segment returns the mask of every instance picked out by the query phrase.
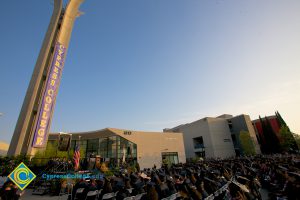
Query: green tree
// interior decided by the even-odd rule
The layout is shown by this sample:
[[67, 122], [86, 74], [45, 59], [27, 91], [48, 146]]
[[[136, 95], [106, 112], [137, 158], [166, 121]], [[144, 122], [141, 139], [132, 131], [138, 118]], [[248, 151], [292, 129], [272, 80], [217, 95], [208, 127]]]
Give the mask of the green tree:
[[249, 132], [245, 131], [240, 131], [239, 137], [241, 148], [242, 146], [243, 154], [247, 156], [250, 155], [255, 155], [255, 148], [251, 137]]
[[300, 135], [295, 133], [293, 133], [294, 138], [297, 145], [298, 149], [300, 149]]
[[279, 131], [281, 138], [281, 147], [283, 151], [287, 151], [291, 149], [293, 149], [295, 142], [294, 138], [291, 132], [290, 132], [288, 127], [286, 126], [282, 126]]
[[50, 158], [54, 158], [52, 157], [59, 158], [67, 158], [69, 157], [71, 159], [74, 153], [74, 151], [72, 148], [69, 153], [66, 151], [59, 151], [57, 141], [48, 141], [46, 149], [41, 150], [37, 151], [37, 152], [32, 160], [33, 164], [40, 166], [46, 165]]
[[287, 126], [286, 122], [284, 120], [278, 111], [275, 112], [276, 118], [277, 120], [280, 126], [280, 127], [285, 126]]
[[290, 130], [288, 126], [284, 120], [281, 116], [279, 112], [277, 112], [279, 111], [275, 112], [276, 118], [279, 124], [280, 128], [279, 132], [281, 140], [280, 142], [280, 146], [282, 151], [288, 151], [292, 149], [293, 150], [297, 150], [299, 149], [299, 145], [298, 145], [296, 140], [297, 134], [293, 134]]

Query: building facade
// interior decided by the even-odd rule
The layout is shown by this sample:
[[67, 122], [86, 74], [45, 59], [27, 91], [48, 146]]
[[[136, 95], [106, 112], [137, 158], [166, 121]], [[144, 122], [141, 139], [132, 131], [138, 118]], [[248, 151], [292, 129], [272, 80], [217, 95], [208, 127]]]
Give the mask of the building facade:
[[268, 120], [270, 126], [273, 133], [275, 133], [279, 140], [281, 139], [280, 136], [280, 132], [279, 134], [280, 129], [280, 125], [279, 123], [276, 115], [271, 115], [273, 116], [268, 116], [260, 120], [260, 119], [253, 120], [252, 123], [255, 130], [258, 136], [260, 136], [262, 139], [264, 134], [263, 127], [263, 123], [264, 123]]
[[[147, 132], [127, 130], [111, 128], [101, 129], [103, 130], [75, 133], [70, 133], [72, 136], [70, 149], [74, 149], [76, 144], [80, 144], [81, 154], [81, 159], [88, 158], [92, 155], [97, 155], [101, 157], [102, 161], [108, 161], [113, 167], [121, 165], [124, 162], [128, 163], [133, 162], [138, 162], [141, 168], [150, 168], [155, 165], [159, 167], [165, 161], [170, 164], [184, 163], [186, 160], [182, 133], [172, 134], [174, 133], [154, 132]], [[59, 133], [51, 133], [49, 136], [48, 143], [57, 143], [59, 137]]]
[[275, 115], [263, 117], [263, 118], [259, 117], [259, 119], [253, 120], [252, 123], [258, 137], [262, 152], [266, 154], [279, 153], [292, 150], [293, 151], [297, 151], [298, 147], [294, 137], [291, 131], [286, 123], [279, 113], [280, 112], [276, 111]]
[[2, 141], [0, 141], [0, 156], [6, 156], [7, 155], [8, 147], [9, 149], [9, 144], [6, 143]]
[[244, 131], [249, 133], [253, 144], [255, 149], [255, 153], [260, 153], [260, 151], [256, 136], [249, 116], [247, 115], [241, 115], [234, 117], [230, 115], [225, 114], [218, 117], [208, 117], [186, 124], [180, 125], [176, 127], [169, 129], [164, 129], [164, 132], [182, 132], [183, 134], [185, 149], [186, 157], [189, 158], [199, 157], [214, 158], [226, 158], [236, 156], [243, 155], [243, 149], [239, 140], [240, 132]]
[[249, 133], [250, 136], [254, 147], [256, 155], [261, 153], [260, 147], [255, 130], [253, 126], [251, 121], [250, 116], [246, 115], [239, 115], [228, 119], [227, 119], [229, 126], [231, 134], [231, 138], [232, 138], [235, 150], [235, 152], [237, 156], [242, 155], [244, 154], [242, 145], [240, 139], [239, 140], [241, 131], [245, 131], [245, 132]]
[[8, 156], [25, 155], [32, 156], [41, 148], [45, 148], [50, 128], [60, 81], [68, 47], [75, 19], [79, 16], [79, 7], [84, 0], [70, 0], [65, 8], [63, 8], [63, 0], [54, 0], [53, 13], [35, 66], [25, 97], [8, 151]]

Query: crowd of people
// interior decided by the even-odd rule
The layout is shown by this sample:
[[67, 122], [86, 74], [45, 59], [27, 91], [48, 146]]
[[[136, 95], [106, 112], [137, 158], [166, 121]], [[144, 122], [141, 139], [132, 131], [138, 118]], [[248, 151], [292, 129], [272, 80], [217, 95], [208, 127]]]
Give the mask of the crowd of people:
[[[173, 199], [191, 199], [195, 200], [210, 199], [220, 199], [247, 200], [262, 199], [260, 190], [263, 188], [269, 193], [269, 199], [287, 199], [291, 200], [296, 199], [300, 199], [300, 155], [289, 155], [261, 155], [250, 157], [244, 157], [228, 159], [213, 159], [174, 165], [164, 165], [159, 168], [155, 166], [133, 172], [126, 169], [121, 169], [110, 176], [102, 176], [96, 179], [81, 179], [76, 181], [72, 188], [70, 199], [84, 199], [89, 191], [100, 191], [96, 198], [100, 199], [107, 194], [112, 194], [111, 197], [120, 200], [128, 197], [139, 196], [141, 200], [155, 200], [173, 197]], [[18, 198], [14, 184], [8, 181], [2, 188], [0, 192], [2, 199], [7, 199], [9, 193], [13, 200]]]
[[105, 194], [114, 193], [117, 200], [132, 196], [136, 196], [142, 194], [141, 200], [152, 200], [167, 198], [173, 195], [178, 199], [192, 199], [196, 200], [207, 199], [248, 199], [246, 200], [262, 199], [260, 192], [261, 188], [266, 189], [269, 193], [269, 199], [300, 199], [300, 157], [293, 155], [275, 155], [271, 156], [264, 156], [248, 157], [220, 160], [208, 160], [195, 163], [190, 163], [167, 166], [163, 166], [158, 169], [154, 167], [150, 169], [145, 169], [138, 172], [134, 172], [129, 173], [124, 169], [110, 177], [105, 177], [96, 180], [94, 179], [89, 180], [82, 179], [76, 183], [73, 189], [73, 199], [75, 199], [77, 188], [84, 188], [83, 192], [79, 194], [79, 199], [86, 195], [90, 191], [96, 190], [101, 191], [100, 197]]
[[1, 200], [17, 200], [23, 195], [25, 191], [20, 191], [16, 185], [10, 180], [9, 180], [7, 181], [6, 181], [0, 190], [0, 196]]

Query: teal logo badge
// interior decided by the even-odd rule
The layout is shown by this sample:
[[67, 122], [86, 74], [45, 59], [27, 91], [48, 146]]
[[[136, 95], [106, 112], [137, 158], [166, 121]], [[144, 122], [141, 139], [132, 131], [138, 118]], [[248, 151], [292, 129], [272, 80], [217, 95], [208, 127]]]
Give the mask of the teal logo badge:
[[14, 170], [14, 171], [9, 174], [8, 178], [12, 181], [18, 186], [20, 190], [24, 190], [36, 177], [36, 176], [22, 161]]

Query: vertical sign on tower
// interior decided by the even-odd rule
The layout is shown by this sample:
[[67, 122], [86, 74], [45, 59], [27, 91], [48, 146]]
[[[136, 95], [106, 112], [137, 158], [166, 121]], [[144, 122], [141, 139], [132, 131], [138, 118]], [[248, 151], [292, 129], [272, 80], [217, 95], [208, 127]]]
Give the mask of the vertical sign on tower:
[[49, 75], [47, 79], [46, 86], [44, 93], [42, 97], [41, 104], [39, 111], [35, 129], [34, 130], [34, 136], [33, 140], [32, 147], [44, 147], [46, 144], [46, 140], [49, 129], [50, 118], [58, 90], [64, 64], [66, 49], [63, 45], [57, 42], [55, 47], [54, 56], [50, 68]]

